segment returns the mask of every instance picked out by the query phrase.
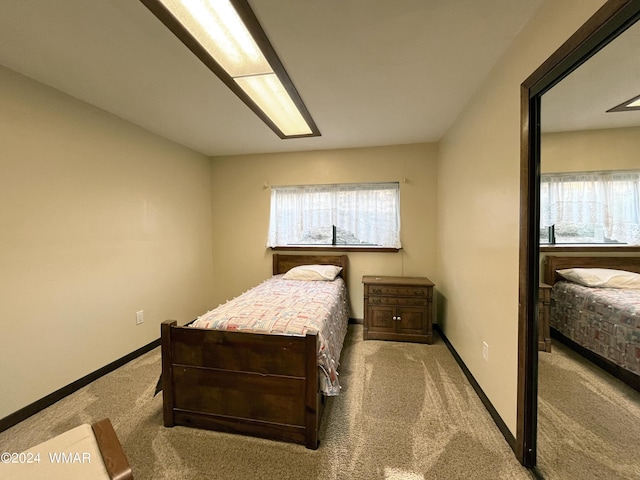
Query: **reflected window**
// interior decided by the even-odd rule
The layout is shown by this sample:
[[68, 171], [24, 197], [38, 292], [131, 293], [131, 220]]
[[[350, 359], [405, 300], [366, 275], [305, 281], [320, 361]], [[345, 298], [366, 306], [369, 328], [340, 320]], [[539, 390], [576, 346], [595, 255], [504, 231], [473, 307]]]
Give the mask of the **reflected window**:
[[580, 172], [542, 174], [540, 194], [540, 240], [542, 244], [617, 244], [640, 245], [640, 171], [630, 171]]

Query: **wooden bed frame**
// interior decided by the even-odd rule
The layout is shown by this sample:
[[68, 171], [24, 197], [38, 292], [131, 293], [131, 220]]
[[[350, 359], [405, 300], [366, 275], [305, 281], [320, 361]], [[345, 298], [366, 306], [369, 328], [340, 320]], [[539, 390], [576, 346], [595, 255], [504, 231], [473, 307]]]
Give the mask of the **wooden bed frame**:
[[[640, 256], [630, 257], [607, 257], [603, 256], [595, 257], [583, 257], [546, 255], [543, 260], [543, 268], [544, 282], [553, 286], [555, 282], [562, 279], [555, 271], [568, 268], [609, 268], [640, 273]], [[551, 332], [552, 337], [565, 344], [589, 360], [636, 390], [640, 391], [640, 377], [577, 343], [552, 327]]]
[[564, 256], [546, 255], [543, 260], [543, 264], [544, 282], [551, 285], [562, 278], [556, 272], [557, 270], [571, 268], [607, 268], [630, 271], [636, 273], [640, 273], [640, 256], [632, 257], [604, 257]]
[[[287, 336], [178, 327], [176, 321], [170, 320], [161, 324], [163, 408], [164, 426], [180, 425], [266, 438], [305, 445], [308, 449], [316, 449], [319, 443], [318, 434], [324, 401], [323, 395], [319, 392], [318, 341], [316, 332], [308, 333], [305, 337]], [[281, 274], [298, 265], [313, 264], [337, 265], [342, 267], [341, 275], [346, 283], [348, 276], [348, 256], [290, 255], [273, 254], [273, 274]]]

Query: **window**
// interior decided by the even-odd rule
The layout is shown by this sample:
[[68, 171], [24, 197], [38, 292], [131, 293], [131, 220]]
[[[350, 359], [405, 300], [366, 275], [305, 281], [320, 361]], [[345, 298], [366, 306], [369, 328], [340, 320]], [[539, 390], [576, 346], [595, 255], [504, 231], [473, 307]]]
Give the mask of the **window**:
[[306, 185], [272, 187], [271, 196], [271, 209], [268, 242], [268, 247], [287, 246], [314, 245], [372, 246], [400, 248], [400, 203], [398, 183], [369, 183], [361, 184]]
[[586, 172], [542, 174], [540, 195], [541, 199], [540, 223], [541, 243], [617, 244], [640, 245], [640, 171], [608, 171], [606, 172]]

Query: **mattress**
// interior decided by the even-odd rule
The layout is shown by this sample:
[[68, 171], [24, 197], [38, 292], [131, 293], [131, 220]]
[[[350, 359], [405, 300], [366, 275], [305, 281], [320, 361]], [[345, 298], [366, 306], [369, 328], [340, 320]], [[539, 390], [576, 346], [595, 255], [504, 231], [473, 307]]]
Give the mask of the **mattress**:
[[571, 282], [561, 281], [554, 285], [551, 293], [550, 326], [577, 343], [631, 372], [640, 375], [640, 290], [628, 289], [600, 288], [585, 287]]
[[201, 328], [271, 334], [303, 336], [308, 332], [318, 332], [318, 363], [321, 371], [320, 380], [320, 390], [326, 395], [332, 396], [338, 394], [340, 390], [338, 371], [340, 354], [348, 325], [349, 312], [346, 286], [343, 279], [339, 277], [332, 281], [309, 281], [287, 280], [281, 275], [276, 275], [239, 296], [198, 317], [190, 326], [194, 328]]

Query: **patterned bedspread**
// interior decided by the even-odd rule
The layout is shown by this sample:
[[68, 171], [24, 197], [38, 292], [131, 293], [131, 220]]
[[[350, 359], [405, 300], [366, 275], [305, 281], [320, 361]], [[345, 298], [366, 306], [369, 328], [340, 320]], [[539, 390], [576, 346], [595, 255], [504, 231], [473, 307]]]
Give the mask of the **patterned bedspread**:
[[343, 279], [339, 277], [332, 281], [306, 281], [284, 280], [281, 275], [276, 275], [257, 286], [197, 318], [190, 326], [197, 328], [205, 328], [275, 334], [303, 336], [309, 331], [317, 331], [319, 345], [318, 360], [321, 371], [321, 391], [326, 395], [337, 395], [340, 390], [337, 370], [341, 351], [348, 324], [349, 313], [346, 287]]
[[553, 286], [551, 297], [550, 316], [550, 325], [572, 340], [629, 371], [640, 374], [640, 290], [585, 287], [571, 282], [561, 281]]

